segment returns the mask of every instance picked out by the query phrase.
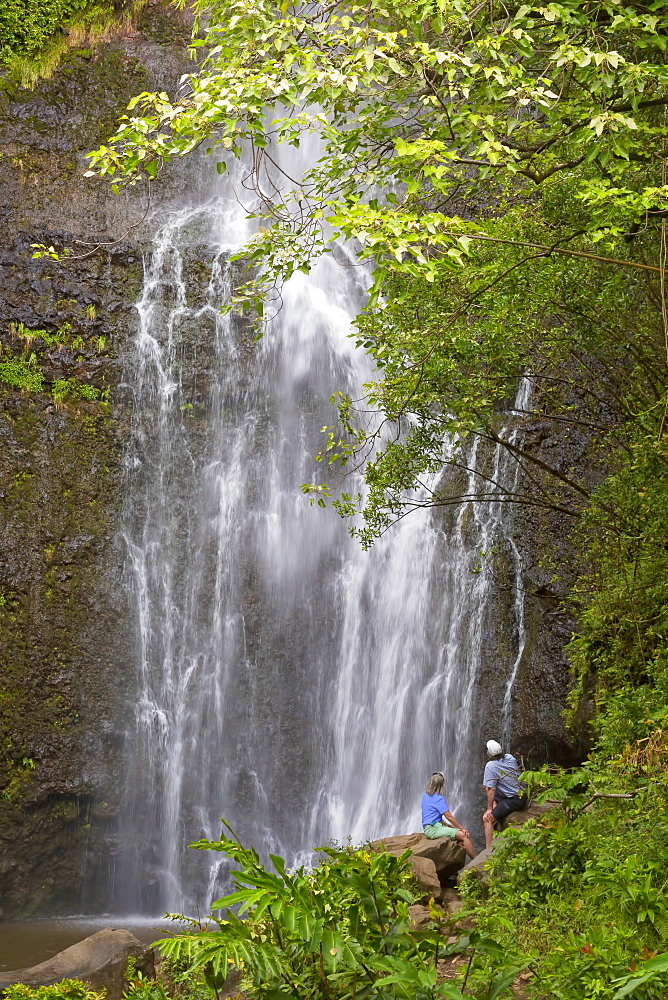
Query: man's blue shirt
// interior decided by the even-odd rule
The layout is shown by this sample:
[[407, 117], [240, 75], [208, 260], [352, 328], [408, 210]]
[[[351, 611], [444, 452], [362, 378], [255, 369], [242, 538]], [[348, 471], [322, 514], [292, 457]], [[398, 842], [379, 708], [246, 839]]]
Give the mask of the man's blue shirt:
[[484, 772], [483, 785], [488, 788], [494, 788], [501, 797], [513, 797], [521, 795], [525, 789], [517, 780], [520, 770], [517, 761], [512, 754], [506, 754], [500, 759], [494, 759], [487, 762]]
[[449, 807], [444, 797], [440, 794], [430, 795], [424, 793], [422, 799], [422, 821], [423, 827], [429, 825], [440, 822], [444, 813], [449, 811]]

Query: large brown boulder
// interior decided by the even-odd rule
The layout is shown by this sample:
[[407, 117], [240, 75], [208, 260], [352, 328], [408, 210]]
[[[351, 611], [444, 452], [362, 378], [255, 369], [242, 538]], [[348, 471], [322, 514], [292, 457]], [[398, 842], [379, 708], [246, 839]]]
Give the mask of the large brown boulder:
[[439, 899], [442, 889], [438, 874], [433, 861], [427, 858], [411, 857], [410, 862], [415, 882], [423, 890], [424, 898], [434, 898]]
[[0, 973], [0, 993], [8, 986], [19, 983], [34, 987], [51, 985], [65, 979], [80, 979], [95, 990], [106, 989], [108, 1000], [120, 1000], [128, 985], [126, 979], [128, 959], [133, 957], [136, 969], [146, 976], [154, 976], [154, 952], [145, 946], [129, 931], [122, 929], [105, 929], [60, 952], [46, 961], [29, 968]]
[[417, 881], [421, 888], [436, 898], [440, 897], [442, 887], [462, 866], [466, 859], [466, 854], [460, 843], [450, 838], [428, 839], [421, 832], [412, 834], [382, 838], [372, 843], [370, 847], [377, 850], [383, 850], [398, 857], [409, 848], [411, 852], [410, 863]]

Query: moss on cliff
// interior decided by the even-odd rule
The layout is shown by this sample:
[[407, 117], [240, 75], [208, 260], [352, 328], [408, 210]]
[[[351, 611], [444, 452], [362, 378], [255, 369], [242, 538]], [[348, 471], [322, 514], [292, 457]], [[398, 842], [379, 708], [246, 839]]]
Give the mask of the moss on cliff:
[[[52, 856], [54, 842], [72, 839], [72, 831], [60, 822], [63, 802], [70, 802], [68, 816], [75, 808], [75, 800], [92, 796], [94, 783], [82, 776], [87, 764], [93, 772], [101, 755], [93, 743], [94, 715], [103, 728], [111, 723], [109, 699], [95, 666], [115, 656], [104, 645], [105, 631], [109, 636], [109, 613], [101, 588], [101, 564], [113, 543], [118, 492], [119, 443], [106, 407], [86, 402], [56, 406], [51, 396], [4, 388], [0, 390], [0, 433], [3, 443], [0, 486], [4, 499], [0, 576], [3, 600], [0, 610], [0, 663], [2, 712], [0, 719], [0, 839], [5, 859], [11, 858], [15, 824], [29, 822], [34, 846]], [[16, 875], [26, 876], [19, 864], [6, 870], [0, 869], [3, 898], [24, 901]], [[43, 891], [30, 887], [30, 909], [53, 904], [57, 880]], [[39, 870], [39, 857], [27, 863], [28, 870]]]
[[[120, 386], [124, 345], [136, 326], [133, 307], [143, 280], [142, 247], [127, 241], [128, 226], [144, 213], [143, 196], [119, 200], [103, 185], [83, 179], [84, 153], [105, 138], [132, 95], [140, 89], [170, 87], [183, 71], [183, 22], [178, 30], [171, 8], [161, 30], [162, 4], [152, 4], [143, 31], [125, 32], [92, 48], [68, 48], [54, 77], [24, 88], [15, 78], [0, 79], [0, 334], [0, 690], [0, 917], [82, 909], [82, 870], [94, 871], [107, 857], [119, 806], [119, 785], [127, 705], [134, 679], [133, 650], [123, 588], [123, 549], [117, 536], [121, 498], [123, 436], [129, 415]], [[103, 251], [66, 264], [32, 259], [32, 243], [78, 245], [76, 241], [99, 240], [113, 244]], [[37, 376], [31, 384], [6, 377], [10, 368]], [[155, 40], [160, 37], [178, 40], [167, 47]]]
[[132, 30], [133, 23], [144, 5], [144, 0], [55, 0], [13, 0], [0, 10], [0, 62], [5, 64], [9, 78], [31, 87], [41, 78], [50, 78], [54, 73], [69, 50], [97, 44], [117, 34]]

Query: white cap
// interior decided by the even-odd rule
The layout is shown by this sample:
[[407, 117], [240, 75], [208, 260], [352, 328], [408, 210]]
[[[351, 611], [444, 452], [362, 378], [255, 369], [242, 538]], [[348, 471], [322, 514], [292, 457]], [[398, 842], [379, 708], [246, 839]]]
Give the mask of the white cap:
[[495, 756], [502, 753], [502, 748], [500, 744], [494, 740], [488, 740], [486, 746], [487, 751], [490, 756]]

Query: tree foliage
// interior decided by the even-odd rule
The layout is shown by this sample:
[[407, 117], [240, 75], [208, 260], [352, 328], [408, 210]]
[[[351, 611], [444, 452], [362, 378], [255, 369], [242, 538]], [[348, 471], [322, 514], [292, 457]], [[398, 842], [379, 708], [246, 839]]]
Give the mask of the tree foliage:
[[[668, 100], [668, 18], [664, 4], [601, 0], [512, 6], [459, 0], [281, 5], [269, 0], [228, 0], [196, 7], [207, 20], [193, 47], [203, 56], [196, 71], [183, 79], [179, 95], [141, 94], [109, 143], [90, 155], [91, 170], [119, 183], [154, 177], [163, 163], [204, 146], [224, 169], [235, 158], [242, 160], [259, 232], [240, 255], [261, 267], [261, 277], [240, 291], [238, 300], [260, 304], [264, 290], [310, 265], [339, 238], [351, 239], [374, 273], [370, 301], [357, 320], [359, 343], [372, 355], [380, 375], [357, 400], [338, 394], [340, 424], [329, 429], [319, 458], [341, 468], [331, 486], [303, 487], [323, 506], [330, 497], [340, 513], [356, 518], [354, 530], [366, 546], [412, 508], [491, 498], [543, 507], [585, 520], [579, 539], [586, 570], [575, 596], [583, 628], [570, 647], [579, 681], [578, 697], [586, 702], [595, 682], [599, 710], [620, 686], [652, 691], [661, 686], [666, 595], [661, 584], [668, 461], [664, 439], [668, 409], [668, 313], [665, 296]], [[546, 460], [513, 433], [506, 418], [522, 376], [530, 383], [533, 398], [514, 426], [530, 417], [586, 439], [586, 461], [580, 465]], [[510, 484], [495, 479], [488, 456], [498, 445], [509, 449], [524, 473]], [[322, 154], [297, 177], [283, 151], [316, 140]], [[461, 477], [442, 477], [444, 463], [466, 474], [474, 492], [462, 495]], [[345, 492], [348, 472], [363, 470], [365, 489]]]
[[[340, 398], [341, 427], [331, 429], [322, 454], [335, 464], [366, 471], [369, 498], [345, 493], [335, 501], [342, 514], [355, 514], [365, 505], [365, 545], [412, 504], [409, 492], [444, 460], [444, 445], [452, 433], [494, 435], [494, 414], [512, 398], [520, 376], [530, 370], [546, 409], [562, 420], [573, 403], [553, 393], [557, 369], [595, 338], [600, 319], [591, 301], [603, 301], [606, 321], [617, 298], [621, 307], [612, 338], [598, 338], [604, 357], [595, 386], [580, 361], [577, 381], [586, 383], [588, 400], [607, 399], [610, 367], [625, 367], [624, 341], [641, 342], [639, 395], [665, 392], [665, 374], [657, 371], [657, 345], [663, 335], [659, 314], [646, 308], [660, 281], [659, 239], [668, 205], [665, 171], [668, 18], [664, 6], [599, 0], [515, 6], [459, 0], [281, 5], [269, 0], [195, 4], [207, 17], [203, 36], [193, 43], [204, 52], [199, 69], [183, 80], [179, 97], [142, 93], [110, 142], [90, 155], [91, 170], [120, 183], [155, 176], [163, 163], [204, 145], [224, 171], [231, 156], [248, 160], [245, 184], [256, 196], [249, 210], [260, 220], [257, 234], [240, 256], [261, 266], [261, 276], [236, 296], [262, 310], [263, 293], [299, 269], [305, 270], [339, 238], [351, 239], [374, 271], [370, 301], [359, 323], [361, 341], [382, 371], [382, 379], [367, 387], [363, 401]], [[281, 150], [316, 138], [323, 152], [297, 177]], [[556, 505], [573, 513], [588, 495], [582, 483], [561, 480]], [[612, 395], [616, 408], [629, 410], [626, 385]], [[321, 486], [311, 494], [323, 504], [330, 491]], [[600, 404], [583, 419], [600, 424]], [[450, 502], [437, 491], [422, 503]], [[618, 414], [603, 430], [619, 433]], [[586, 298], [584, 316], [573, 308]]]
[[[580, 518], [579, 545], [584, 566], [575, 595], [581, 628], [569, 647], [578, 680], [572, 716], [599, 738], [598, 751], [581, 773], [546, 781], [563, 806], [542, 823], [508, 835], [486, 898], [471, 900], [480, 931], [502, 941], [512, 968], [518, 943], [531, 967], [530, 993], [570, 1000], [660, 996], [665, 990], [667, 968], [665, 722], [668, 699], [668, 653], [665, 531], [668, 491], [668, 314], [665, 297], [668, 106], [668, 13], [660, 0], [559, 0], [541, 5], [447, 0], [289, 5], [262, 0], [197, 3], [207, 22], [194, 45], [202, 59], [176, 95], [139, 94], [115, 136], [90, 156], [90, 169], [118, 185], [156, 176], [164, 163], [204, 146], [217, 160], [221, 174], [236, 159], [242, 162], [258, 233], [240, 255], [261, 271], [236, 297], [261, 312], [263, 294], [348, 238], [373, 272], [369, 300], [357, 323], [358, 337], [380, 371], [359, 401], [339, 395], [340, 425], [329, 429], [321, 458], [366, 476], [365, 497], [322, 486], [310, 491], [323, 505], [329, 495], [344, 516], [365, 512], [359, 536], [368, 545], [407, 509], [462, 501], [461, 491], [439, 475], [445, 461], [469, 473], [477, 450], [475, 495], [547, 507]], [[221, 842], [242, 867], [237, 894], [220, 903], [251, 906], [249, 920], [219, 920], [218, 930], [172, 946], [214, 976], [230, 961], [243, 966], [250, 988], [318, 996], [317, 990], [396, 990], [396, 996], [444, 989], [424, 962], [433, 928], [420, 937], [404, 924], [407, 898], [388, 892], [381, 915], [363, 907], [371, 897], [363, 855], [331, 855], [320, 873], [265, 875], [234, 843]], [[532, 385], [532, 402], [514, 418], [581, 432], [587, 442], [586, 468], [545, 461], [511, 431], [507, 416], [522, 378]], [[502, 444], [523, 466], [520, 487], [495, 482], [480, 453]], [[489, 997], [500, 968], [484, 948], [467, 988]], [[318, 159], [297, 176], [284, 150], [318, 144]], [[322, 921], [322, 938], [307, 921], [301, 930], [294, 913], [304, 905]], [[350, 907], [366, 921], [361, 938], [351, 931]], [[398, 960], [381, 967], [363, 951], [368, 943], [375, 954]], [[317, 958], [326, 927], [332, 943], [320, 967]]]
[[[508, 188], [516, 196], [567, 172], [573, 201], [584, 206], [585, 232], [592, 235], [627, 232], [633, 223], [665, 208], [667, 191], [661, 177], [668, 76], [665, 60], [668, 24], [663, 3], [559, 2], [546, 7], [490, 5], [448, 0], [401, 4], [340, 2], [326, 6], [229, 1], [194, 5], [207, 15], [206, 37], [193, 43], [207, 50], [201, 70], [186, 79], [184, 96], [172, 102], [165, 94], [143, 94], [132, 103], [144, 114], [127, 119], [108, 145], [90, 156], [97, 172], [131, 177], [141, 170], [151, 176], [161, 161], [189, 153], [203, 141], [240, 155], [245, 141], [258, 153], [252, 164], [258, 191], [275, 143], [297, 144], [312, 131], [324, 140], [323, 156], [291, 194], [308, 207], [298, 219], [282, 214], [273, 197], [264, 208], [277, 225], [258, 240], [269, 260], [276, 234], [293, 235], [294, 260], [275, 261], [284, 274], [300, 259], [309, 264], [315, 246], [303, 237], [321, 229], [321, 211], [336, 229], [361, 241], [364, 253], [394, 269], [431, 278], [444, 269], [451, 271], [467, 252], [479, 223], [443, 210], [454, 197], [485, 197]], [[267, 125], [266, 110], [286, 110]]]

